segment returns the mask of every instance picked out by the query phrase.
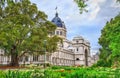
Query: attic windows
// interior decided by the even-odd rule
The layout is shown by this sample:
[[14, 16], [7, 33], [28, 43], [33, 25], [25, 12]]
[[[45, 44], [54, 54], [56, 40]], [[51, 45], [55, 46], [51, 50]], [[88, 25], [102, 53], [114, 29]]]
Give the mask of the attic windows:
[[53, 19], [52, 22], [55, 22]]
[[57, 22], [61, 22], [59, 19]]

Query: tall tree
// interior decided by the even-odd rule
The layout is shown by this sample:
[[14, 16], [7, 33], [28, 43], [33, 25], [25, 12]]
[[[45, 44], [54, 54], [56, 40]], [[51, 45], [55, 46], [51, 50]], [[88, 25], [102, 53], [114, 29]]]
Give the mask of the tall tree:
[[104, 59], [102, 60], [105, 61], [112, 60], [114, 64], [115, 60], [116, 61], [120, 62], [119, 58], [120, 60], [120, 49], [119, 51], [120, 47], [119, 48], [120, 41], [120, 32], [119, 34], [120, 30], [120, 15], [116, 16], [113, 20], [112, 18], [111, 21], [106, 23], [106, 25], [101, 32], [101, 37], [99, 39], [99, 44], [102, 46], [100, 51], [101, 51], [100, 55], [100, 59]]
[[[56, 36], [50, 37], [47, 35], [52, 32], [56, 29], [56, 26], [49, 21], [47, 19], [47, 15], [45, 15], [45, 13], [41, 11], [38, 11], [38, 10], [35, 4], [33, 4], [28, 0], [12, 1], [14, 0], [7, 0], [6, 5], [3, 9], [2, 5], [1, 3], [0, 10], [0, 48], [3, 49], [4, 49], [5, 53], [11, 56], [11, 61], [10, 65], [13, 66], [18, 66], [19, 64], [19, 58], [26, 53], [32, 53], [34, 52], [43, 53], [44, 47], [45, 49], [44, 42], [46, 39], [47, 43], [46, 41], [47, 52], [52, 52], [56, 50], [57, 48], [57, 42], [61, 41], [59, 40], [61, 39]], [[53, 45], [55, 46], [50, 46]]]

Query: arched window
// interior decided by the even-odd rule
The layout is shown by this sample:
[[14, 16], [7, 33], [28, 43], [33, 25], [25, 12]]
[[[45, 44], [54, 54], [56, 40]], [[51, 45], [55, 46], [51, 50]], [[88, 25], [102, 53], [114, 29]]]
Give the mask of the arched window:
[[88, 52], [86, 48], [85, 51], [85, 65], [88, 66]]
[[76, 58], [77, 62], [79, 59], [80, 58]]
[[77, 48], [76, 51], [79, 51], [79, 48]]
[[79, 43], [79, 41], [76, 41], [76, 43]]

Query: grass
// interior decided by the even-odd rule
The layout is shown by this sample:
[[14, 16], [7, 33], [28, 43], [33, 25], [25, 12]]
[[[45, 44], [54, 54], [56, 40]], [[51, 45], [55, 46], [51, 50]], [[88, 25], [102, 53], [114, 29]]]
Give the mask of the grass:
[[36, 68], [26, 69], [16, 69], [0, 70], [0, 78], [120, 78], [120, 69], [118, 68], [109, 68], [99, 67], [95, 68], [91, 67], [68, 67], [56, 66], [52, 66], [54, 67], [50, 67], [46, 69], [45, 70]]

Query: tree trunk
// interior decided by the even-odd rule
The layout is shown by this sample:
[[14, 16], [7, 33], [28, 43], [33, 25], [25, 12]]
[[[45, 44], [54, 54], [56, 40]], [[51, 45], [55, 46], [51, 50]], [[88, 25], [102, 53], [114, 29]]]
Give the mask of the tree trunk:
[[10, 66], [19, 66], [19, 63], [18, 54], [16, 50], [16, 46], [12, 46], [14, 47], [11, 49], [11, 59]]

